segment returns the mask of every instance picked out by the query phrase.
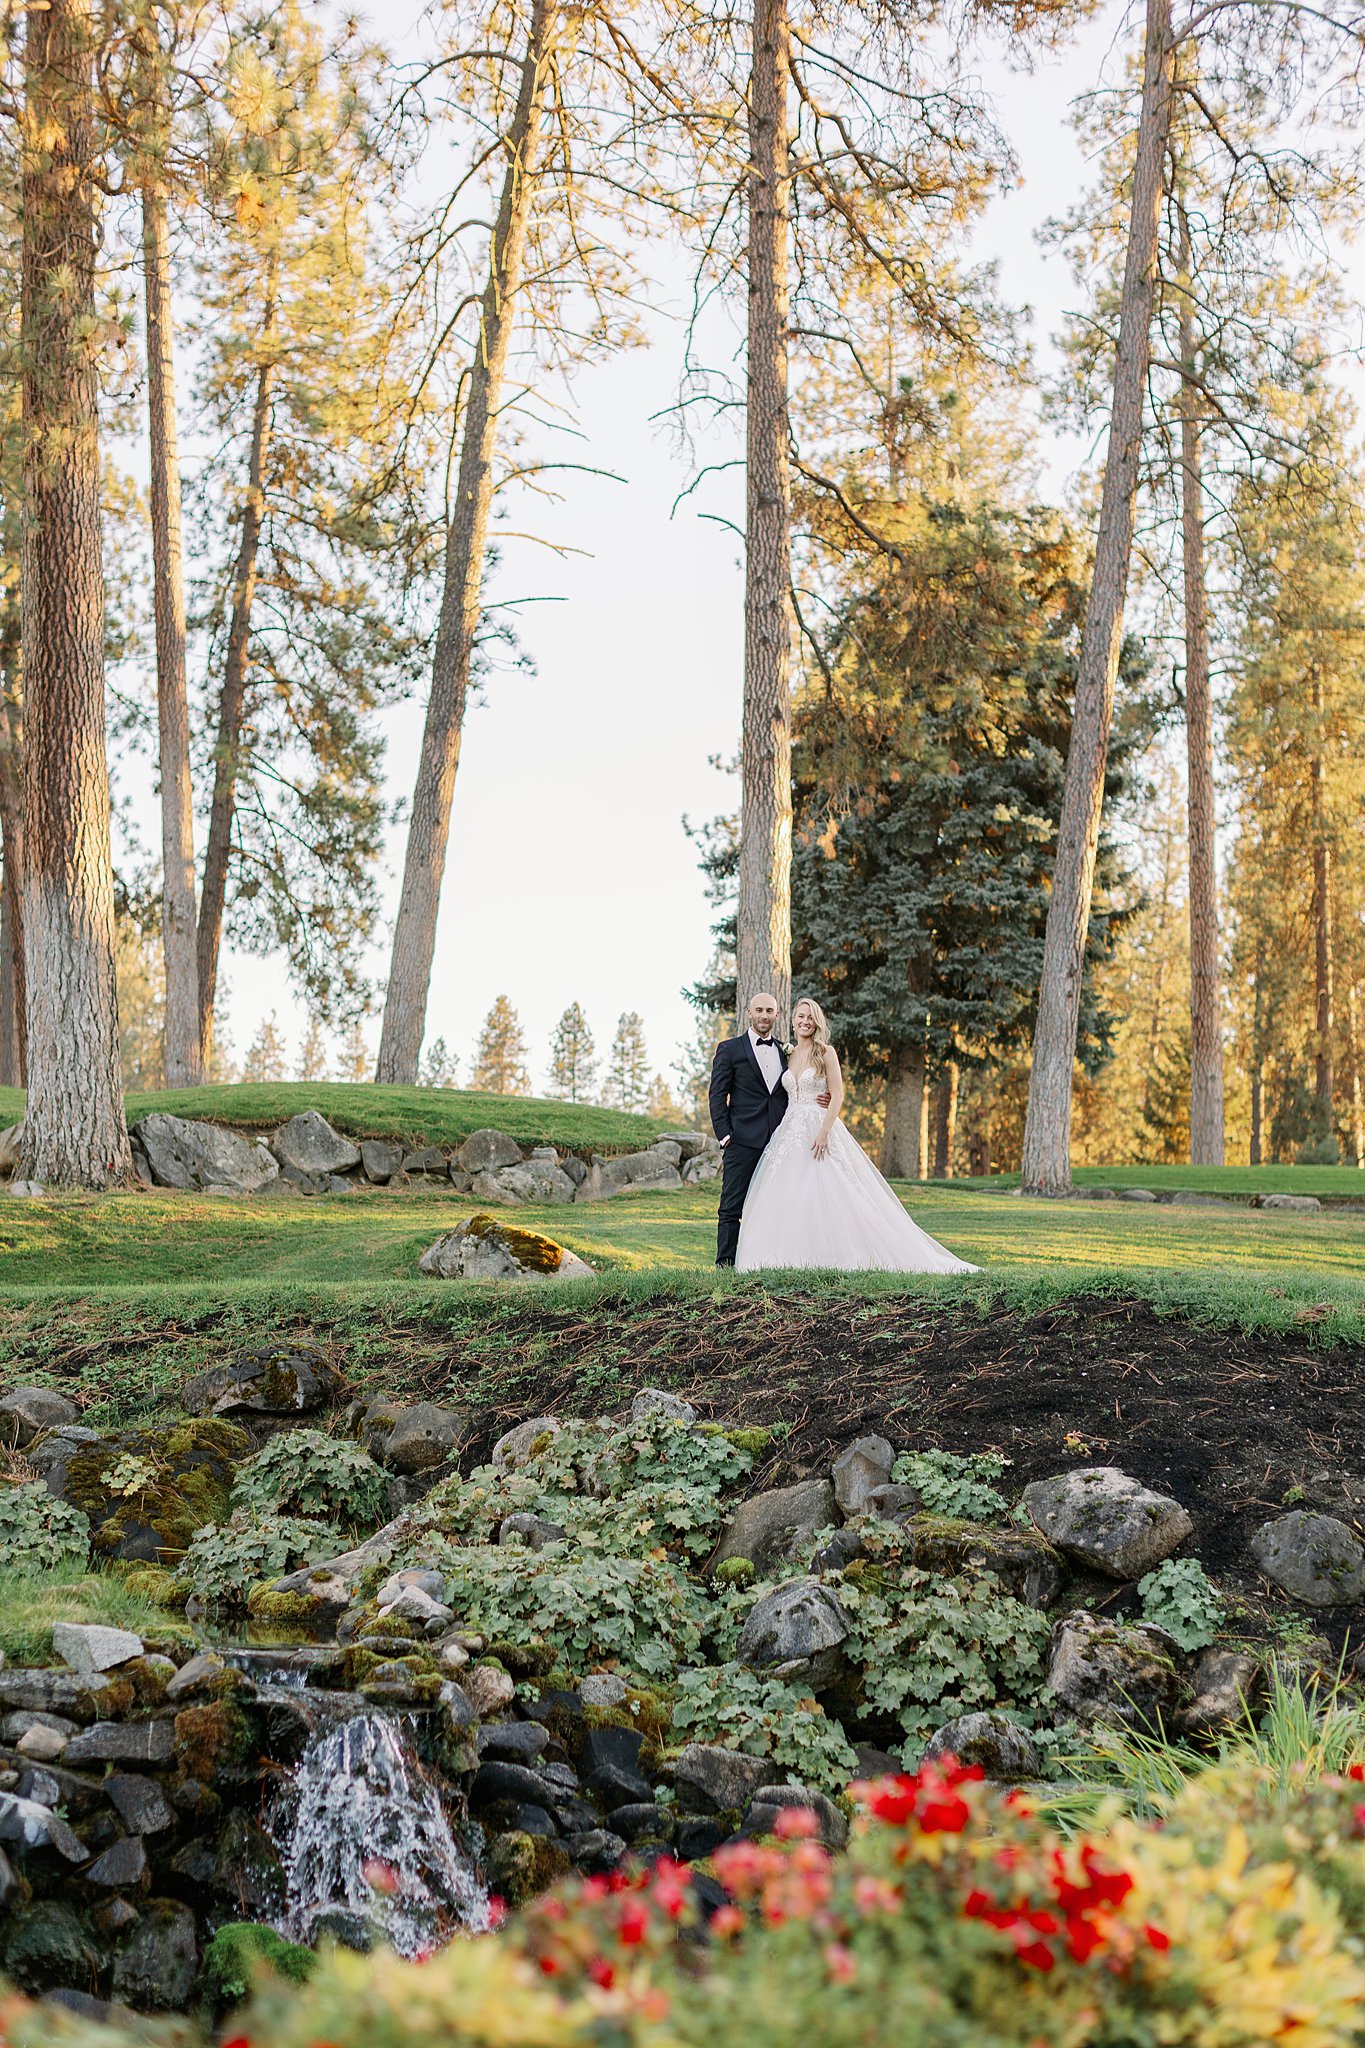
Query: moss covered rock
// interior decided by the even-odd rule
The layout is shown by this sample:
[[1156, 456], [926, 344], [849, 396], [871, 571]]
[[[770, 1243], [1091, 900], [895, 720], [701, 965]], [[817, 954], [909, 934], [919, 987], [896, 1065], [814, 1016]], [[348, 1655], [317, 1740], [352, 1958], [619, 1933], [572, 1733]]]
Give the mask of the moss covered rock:
[[92, 1547], [98, 1557], [167, 1566], [181, 1559], [196, 1529], [227, 1518], [237, 1465], [251, 1452], [250, 1440], [240, 1427], [216, 1418], [187, 1420], [169, 1428], [119, 1431], [79, 1450], [66, 1464], [61, 1497], [80, 1509], [90, 1521]]
[[205, 1949], [196, 1986], [196, 1995], [215, 2021], [246, 1997], [261, 1974], [269, 1973], [293, 1985], [307, 1982], [318, 1960], [312, 1950], [282, 1938], [274, 1929], [256, 1922], [243, 1922], [222, 1927]]
[[566, 1850], [556, 1841], [517, 1830], [496, 1836], [486, 1856], [486, 1872], [490, 1890], [514, 1909], [521, 1907], [570, 1872], [570, 1861]]

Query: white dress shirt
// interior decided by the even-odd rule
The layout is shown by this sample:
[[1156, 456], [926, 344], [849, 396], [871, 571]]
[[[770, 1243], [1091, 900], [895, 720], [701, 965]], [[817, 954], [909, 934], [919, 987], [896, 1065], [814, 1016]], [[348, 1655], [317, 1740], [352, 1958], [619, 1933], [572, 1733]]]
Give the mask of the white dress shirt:
[[757, 1060], [770, 1094], [779, 1083], [782, 1071], [780, 1051], [776, 1043], [759, 1045], [759, 1034], [751, 1026], [747, 1032]]

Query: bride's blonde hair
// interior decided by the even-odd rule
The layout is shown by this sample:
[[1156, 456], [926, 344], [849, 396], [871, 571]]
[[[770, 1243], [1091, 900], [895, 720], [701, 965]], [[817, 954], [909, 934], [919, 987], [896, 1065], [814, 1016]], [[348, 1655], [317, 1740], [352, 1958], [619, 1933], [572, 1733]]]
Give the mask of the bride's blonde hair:
[[821, 1072], [825, 1071], [826, 1059], [830, 1044], [827, 1018], [822, 1008], [812, 997], [802, 997], [793, 1008], [793, 1028], [796, 1012], [804, 1005], [811, 1013], [815, 1022], [815, 1031], [811, 1043], [812, 1065], [818, 1067]]

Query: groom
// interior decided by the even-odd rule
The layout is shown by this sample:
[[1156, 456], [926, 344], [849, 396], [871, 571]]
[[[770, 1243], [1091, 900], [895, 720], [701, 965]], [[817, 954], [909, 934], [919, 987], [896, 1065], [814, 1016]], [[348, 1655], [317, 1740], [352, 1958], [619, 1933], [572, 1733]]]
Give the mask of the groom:
[[723, 1152], [723, 1178], [718, 1220], [717, 1266], [734, 1266], [743, 1203], [763, 1152], [784, 1116], [789, 1098], [780, 1081], [788, 1061], [773, 1035], [779, 1005], [771, 992], [754, 995], [748, 1006], [749, 1029], [741, 1035], [721, 1042], [715, 1050], [709, 1093], [710, 1118]]

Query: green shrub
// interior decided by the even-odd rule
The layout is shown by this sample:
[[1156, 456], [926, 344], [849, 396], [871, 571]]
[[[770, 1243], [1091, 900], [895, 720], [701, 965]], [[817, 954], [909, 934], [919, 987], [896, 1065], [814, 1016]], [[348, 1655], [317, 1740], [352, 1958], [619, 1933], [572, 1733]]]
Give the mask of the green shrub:
[[743, 1665], [732, 1664], [683, 1670], [678, 1675], [671, 1732], [680, 1739], [719, 1743], [755, 1756], [770, 1757], [778, 1768], [795, 1772], [804, 1782], [840, 1791], [857, 1769], [857, 1759], [840, 1722], [826, 1715], [818, 1701], [800, 1687], [754, 1673]]
[[38, 1573], [57, 1570], [64, 1565], [84, 1564], [89, 1553], [90, 1525], [85, 1513], [52, 1495], [40, 1480], [0, 1489], [0, 1570]]
[[1226, 1620], [1225, 1606], [1198, 1559], [1168, 1559], [1137, 1582], [1144, 1619], [1164, 1629], [1185, 1652], [1209, 1646]]
[[195, 1532], [178, 1574], [201, 1599], [226, 1606], [245, 1606], [251, 1586], [257, 1581], [272, 1578], [341, 1550], [344, 1539], [335, 1526], [318, 1520], [265, 1514], [254, 1517], [240, 1511], [224, 1524], [210, 1524]]
[[994, 1520], [1008, 1512], [1008, 1503], [991, 1482], [999, 1479], [1008, 1468], [1009, 1460], [996, 1453], [982, 1453], [963, 1456], [936, 1449], [903, 1453], [896, 1459], [892, 1474], [893, 1481], [917, 1488], [925, 1511], [955, 1519], [981, 1521]]
[[281, 1434], [242, 1467], [233, 1490], [233, 1507], [254, 1513], [324, 1519], [350, 1526], [377, 1522], [385, 1513], [387, 1498], [385, 1474], [365, 1448], [314, 1429], [297, 1429]]

